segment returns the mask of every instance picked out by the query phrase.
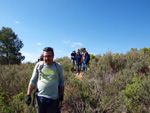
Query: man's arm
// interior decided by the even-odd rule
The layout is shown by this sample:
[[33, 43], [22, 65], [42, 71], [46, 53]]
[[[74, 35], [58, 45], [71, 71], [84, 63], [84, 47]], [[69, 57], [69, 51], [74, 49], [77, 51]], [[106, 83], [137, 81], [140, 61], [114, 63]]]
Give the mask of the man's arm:
[[60, 95], [64, 96], [64, 86], [59, 86], [60, 91]]
[[37, 68], [38, 64], [37, 63], [32, 74], [32, 77], [31, 77], [29, 85], [28, 84], [27, 96], [25, 101], [28, 106], [31, 104], [31, 99], [32, 101], [31, 96], [31, 94], [36, 85], [38, 79]]
[[88, 53], [86, 53], [85, 56], [85, 61], [84, 59], [86, 65], [87, 63], [88, 57]]
[[64, 92], [64, 78], [62, 65], [60, 65], [60, 71], [59, 75], [60, 73], [59, 77], [60, 75], [59, 88], [59, 94], [61, 98], [61, 102], [63, 100]]
[[60, 101], [63, 101], [64, 97], [64, 86], [59, 86], [59, 94], [60, 92], [59, 96], [61, 97], [59, 97]]
[[32, 92], [35, 87], [36, 86], [30, 85], [28, 86], [27, 95], [31, 95]]
[[38, 68], [39, 64], [38, 62], [34, 68], [31, 79], [30, 80], [28, 87], [27, 94], [27, 95], [31, 95], [32, 92], [36, 85], [38, 78], [38, 71], [37, 66]]

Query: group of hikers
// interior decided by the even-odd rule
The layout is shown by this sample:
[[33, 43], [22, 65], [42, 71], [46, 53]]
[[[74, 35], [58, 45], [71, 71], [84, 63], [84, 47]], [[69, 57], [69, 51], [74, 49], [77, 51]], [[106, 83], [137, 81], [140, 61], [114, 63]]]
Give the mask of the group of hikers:
[[74, 71], [76, 68], [77, 74], [80, 74], [81, 70], [81, 65], [83, 69], [83, 75], [87, 73], [87, 68], [90, 58], [90, 56], [86, 50], [86, 48], [83, 48], [82, 50], [82, 54], [81, 52], [78, 48], [77, 54], [75, 50], [71, 53], [71, 57], [73, 64]]
[[[52, 47], [45, 47], [43, 50], [43, 54], [40, 55], [36, 64], [33, 71], [32, 76], [29, 83], [27, 91], [27, 96], [25, 101], [28, 106], [32, 103], [33, 107], [35, 98], [36, 96], [36, 105], [37, 113], [60, 113], [61, 111], [62, 102], [64, 97], [64, 91], [65, 87], [64, 82], [64, 77], [62, 65], [57, 62], [54, 61], [54, 51]], [[78, 48], [77, 54], [74, 50], [72, 54], [71, 55], [71, 59], [73, 60], [73, 64], [74, 68], [76, 63], [77, 69], [77, 73], [79, 74], [81, 70], [81, 66], [82, 64], [84, 75], [87, 71], [87, 66], [89, 59], [89, 55], [85, 48], [82, 49], [82, 55], [81, 53], [79, 49]], [[31, 96], [33, 90], [34, 90], [34, 93], [33, 100]]]

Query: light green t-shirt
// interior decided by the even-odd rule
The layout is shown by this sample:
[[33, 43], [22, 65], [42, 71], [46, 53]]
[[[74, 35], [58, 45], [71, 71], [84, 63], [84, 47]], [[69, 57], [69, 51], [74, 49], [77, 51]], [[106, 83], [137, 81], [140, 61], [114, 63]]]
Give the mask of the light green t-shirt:
[[60, 74], [58, 77], [58, 72], [56, 71], [58, 71], [55, 64], [54, 63], [51, 65], [46, 65], [44, 62], [44, 65], [42, 69], [41, 68], [41, 73], [42, 73], [40, 77], [39, 74], [38, 69], [39, 63], [37, 63], [32, 74], [32, 76], [29, 84], [35, 86], [37, 82], [38, 94], [37, 92], [38, 96], [42, 96], [47, 98], [56, 99], [58, 98], [58, 86], [64, 86], [64, 81], [63, 70], [61, 64], [58, 63], [58, 67], [60, 72]]

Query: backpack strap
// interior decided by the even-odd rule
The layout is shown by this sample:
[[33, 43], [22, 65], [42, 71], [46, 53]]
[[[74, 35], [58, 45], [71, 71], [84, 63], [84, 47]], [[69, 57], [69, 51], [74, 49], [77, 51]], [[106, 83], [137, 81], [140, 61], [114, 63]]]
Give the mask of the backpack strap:
[[58, 74], [58, 78], [60, 83], [60, 71], [59, 64], [56, 62], [53, 63], [55, 64]]
[[42, 79], [41, 78], [41, 74], [42, 72], [41, 71], [44, 65], [44, 61], [40, 61], [39, 63], [38, 70], [38, 80]]

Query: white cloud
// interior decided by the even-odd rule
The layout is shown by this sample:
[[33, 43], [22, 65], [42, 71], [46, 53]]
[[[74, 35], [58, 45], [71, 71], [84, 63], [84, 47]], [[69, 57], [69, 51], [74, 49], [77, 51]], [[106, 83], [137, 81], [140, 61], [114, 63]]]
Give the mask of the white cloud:
[[41, 43], [37, 43], [38, 46], [39, 44], [39, 46], [43, 44]]
[[66, 43], [70, 43], [70, 41], [63, 41], [63, 43], [68, 44]]
[[15, 21], [16, 24], [20, 24], [20, 22], [19, 21]]
[[61, 50], [57, 50], [58, 53], [62, 53], [62, 51]]
[[70, 46], [72, 47], [79, 46], [83, 46], [83, 44], [81, 43], [75, 43], [75, 42]]

